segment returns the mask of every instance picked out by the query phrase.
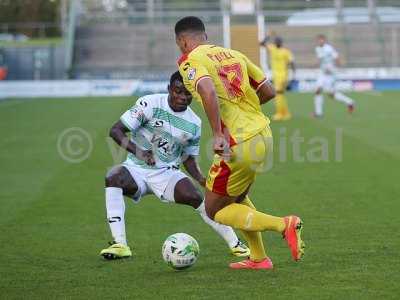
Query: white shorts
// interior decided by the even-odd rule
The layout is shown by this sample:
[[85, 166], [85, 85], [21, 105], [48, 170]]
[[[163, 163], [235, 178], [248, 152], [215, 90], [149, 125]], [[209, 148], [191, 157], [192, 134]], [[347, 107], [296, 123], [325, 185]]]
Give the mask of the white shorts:
[[166, 202], [174, 202], [174, 192], [176, 184], [182, 179], [187, 177], [187, 175], [181, 171], [177, 169], [170, 168], [156, 169], [146, 169], [138, 167], [125, 162], [121, 165], [127, 169], [138, 186], [138, 190], [135, 195], [132, 196], [133, 201], [136, 203], [140, 202], [141, 197], [147, 194], [153, 194], [157, 196], [161, 201]]
[[321, 89], [325, 92], [329, 93], [333, 93], [335, 92], [336, 84], [336, 76], [333, 74], [320, 73], [317, 79], [317, 83], [316, 85], [317, 89]]

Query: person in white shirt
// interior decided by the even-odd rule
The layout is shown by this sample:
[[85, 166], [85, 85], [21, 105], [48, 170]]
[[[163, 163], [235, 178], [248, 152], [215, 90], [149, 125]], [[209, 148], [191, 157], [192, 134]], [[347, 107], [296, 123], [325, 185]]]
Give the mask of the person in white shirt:
[[[117, 122], [111, 128], [110, 135], [116, 143], [127, 150], [128, 154], [126, 161], [119, 165], [113, 167], [107, 174], [105, 180], [105, 192], [107, 219], [114, 240], [109, 247], [102, 250], [99, 254], [106, 259], [126, 258], [133, 255], [127, 243], [125, 228], [125, 209], [124, 196], [130, 197], [137, 204], [145, 194], [153, 194], [163, 202], [183, 204], [191, 206], [199, 213], [203, 220], [215, 230], [227, 243], [231, 253], [236, 256], [249, 256], [250, 252], [249, 248], [239, 240], [232, 228], [215, 222], [206, 215], [203, 197], [186, 174], [180, 170], [181, 163], [191, 177], [198, 182], [201, 186], [205, 186], [206, 181], [195, 158], [199, 155], [201, 131], [201, 120], [189, 106], [192, 101], [192, 96], [183, 84], [183, 80], [178, 71], [171, 75], [168, 93], [150, 95], [139, 98], [134, 106], [125, 112]], [[149, 222], [160, 217], [149, 211]], [[126, 136], [130, 133], [131, 137]]]
[[317, 36], [317, 47], [315, 48], [317, 59], [318, 57], [320, 68], [319, 75], [317, 81], [317, 86], [314, 99], [314, 117], [323, 117], [324, 92], [328, 94], [332, 98], [346, 105], [349, 113], [354, 112], [354, 100], [336, 90], [336, 77], [337, 67], [339, 64], [339, 55], [335, 48], [328, 43], [326, 37], [321, 34]]

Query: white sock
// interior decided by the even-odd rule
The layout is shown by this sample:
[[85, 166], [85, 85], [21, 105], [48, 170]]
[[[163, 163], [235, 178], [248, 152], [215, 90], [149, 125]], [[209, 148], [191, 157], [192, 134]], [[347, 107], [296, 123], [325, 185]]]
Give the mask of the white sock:
[[334, 97], [334, 99], [338, 101], [346, 104], [347, 105], [353, 105], [353, 101], [354, 102], [352, 99], [340, 92], [335, 92]]
[[322, 94], [316, 94], [314, 98], [314, 105], [315, 109], [314, 111], [317, 116], [322, 116], [323, 114], [323, 106], [324, 98]]
[[236, 246], [239, 240], [236, 234], [232, 228], [228, 226], [218, 223], [210, 219], [207, 215], [205, 209], [204, 200], [201, 205], [196, 209], [197, 210], [204, 221], [206, 223], [212, 227], [226, 242], [230, 248], [232, 248]]
[[124, 212], [125, 214], [125, 205], [123, 196], [123, 192], [121, 188], [111, 187], [106, 187], [105, 190], [106, 206], [107, 214], [107, 218], [113, 238], [116, 243], [120, 243], [126, 245], [127, 245], [125, 229]]

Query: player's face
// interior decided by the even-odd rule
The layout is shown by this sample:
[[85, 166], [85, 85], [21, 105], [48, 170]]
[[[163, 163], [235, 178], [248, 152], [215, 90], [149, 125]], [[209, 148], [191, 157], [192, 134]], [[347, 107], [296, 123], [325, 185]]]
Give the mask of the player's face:
[[321, 37], [318, 37], [317, 40], [318, 47], [319, 45], [320, 47], [324, 45], [326, 41], [325, 42], [325, 38]]
[[277, 37], [276, 37], [274, 41], [274, 42], [277, 48], [278, 46], [278, 48], [282, 47], [282, 45], [283, 43], [281, 38]]
[[179, 48], [181, 52], [181, 53], [185, 53], [186, 49], [186, 44], [187, 44], [185, 40], [183, 35], [181, 34], [177, 36], [176, 37], [176, 43]]
[[175, 111], [177, 112], [184, 111], [188, 108], [186, 107], [191, 104], [192, 100], [192, 96], [188, 90], [187, 90], [182, 82], [178, 80], [175, 80], [169, 88], [170, 103], [169, 103], [171, 108]]

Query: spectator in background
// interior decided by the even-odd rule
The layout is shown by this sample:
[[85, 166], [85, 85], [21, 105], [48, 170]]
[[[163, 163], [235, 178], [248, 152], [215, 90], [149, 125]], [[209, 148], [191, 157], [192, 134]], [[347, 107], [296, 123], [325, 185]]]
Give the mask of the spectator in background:
[[8, 70], [5, 61], [5, 55], [3, 49], [0, 48], [0, 81], [3, 80], [5, 80], [7, 75]]

